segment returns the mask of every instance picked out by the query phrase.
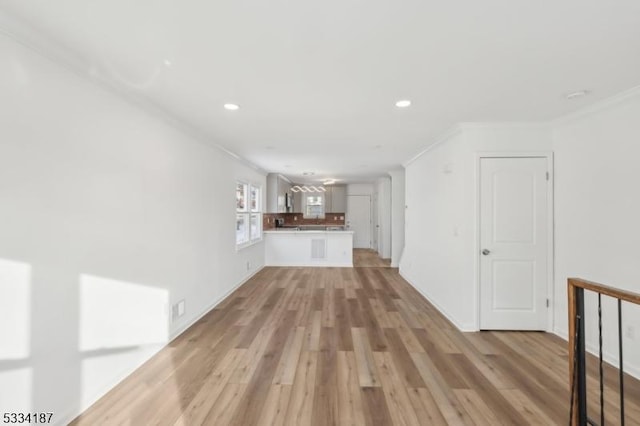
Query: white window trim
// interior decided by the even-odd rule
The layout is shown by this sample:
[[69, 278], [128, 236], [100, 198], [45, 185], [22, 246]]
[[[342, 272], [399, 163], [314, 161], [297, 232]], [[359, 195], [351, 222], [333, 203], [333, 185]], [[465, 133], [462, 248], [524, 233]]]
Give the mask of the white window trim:
[[[248, 239], [249, 240], [238, 244], [236, 241], [236, 251], [239, 251], [243, 249], [259, 243], [263, 241], [263, 235], [264, 231], [263, 227], [264, 201], [262, 185], [253, 183], [238, 179], [236, 181], [236, 185], [241, 184], [247, 186], [247, 190], [246, 211], [238, 211], [236, 208], [234, 222], [237, 221], [237, 214], [244, 214], [248, 220], [246, 223], [248, 227]], [[260, 227], [259, 236], [253, 240], [251, 233], [251, 216], [256, 214], [259, 216], [258, 220]], [[258, 211], [251, 211], [250, 202], [251, 204], [251, 191], [252, 187], [258, 189], [259, 196]]]

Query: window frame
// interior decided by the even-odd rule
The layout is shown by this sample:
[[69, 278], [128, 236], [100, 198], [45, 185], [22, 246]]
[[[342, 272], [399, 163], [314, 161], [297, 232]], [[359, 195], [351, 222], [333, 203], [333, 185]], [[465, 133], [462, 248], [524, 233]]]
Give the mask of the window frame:
[[[303, 196], [303, 205], [304, 203], [303, 212], [303, 218], [308, 219], [325, 219], [326, 215], [326, 193], [322, 192], [318, 193], [310, 193], [306, 192]], [[322, 207], [322, 214], [314, 215], [308, 215], [309, 206], [308, 201], [308, 197], [320, 197], [320, 204], [315, 204], [310, 206], [318, 206]]]
[[[263, 202], [262, 185], [252, 183], [248, 181], [237, 179], [236, 184], [236, 251], [251, 246], [260, 242], [263, 240]], [[245, 236], [242, 241], [238, 242], [238, 223], [241, 216], [244, 218]], [[244, 186], [244, 206], [238, 209], [238, 203], [237, 192], [240, 185]], [[256, 218], [256, 232], [252, 228], [252, 217]], [[256, 199], [255, 206], [253, 206], [254, 194]]]

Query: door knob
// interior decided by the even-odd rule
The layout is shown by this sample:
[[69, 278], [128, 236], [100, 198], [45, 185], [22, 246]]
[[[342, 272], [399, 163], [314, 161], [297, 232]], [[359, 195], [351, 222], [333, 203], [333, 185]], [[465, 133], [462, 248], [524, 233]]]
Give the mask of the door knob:
[[483, 249], [482, 252], [482, 254], [486, 256], [490, 254], [491, 253], [490, 250], [486, 249]]

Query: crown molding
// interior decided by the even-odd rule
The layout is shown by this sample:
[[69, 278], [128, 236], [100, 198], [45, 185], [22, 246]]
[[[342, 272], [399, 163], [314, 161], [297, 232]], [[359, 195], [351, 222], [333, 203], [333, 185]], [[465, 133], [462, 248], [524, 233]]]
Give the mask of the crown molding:
[[551, 127], [567, 123], [586, 116], [602, 111], [619, 104], [629, 99], [640, 96], [640, 86], [637, 86], [601, 100], [570, 113], [552, 120], [549, 123]]
[[69, 48], [44, 37], [42, 33], [13, 16], [9, 16], [4, 12], [0, 10], [0, 34], [45, 58], [56, 65], [97, 86], [170, 126], [194, 140], [207, 146], [218, 150], [242, 164], [265, 176], [268, 172], [236, 153], [226, 148], [213, 140], [212, 136], [201, 130], [181, 117], [143, 95], [133, 92], [129, 88], [104, 74], [101, 70], [92, 65], [91, 61]]
[[438, 146], [446, 142], [453, 137], [462, 132], [463, 128], [462, 123], [458, 123], [442, 134], [438, 137], [430, 144], [427, 147], [411, 158], [403, 163], [402, 162], [402, 166], [406, 168], [411, 164], [430, 151], [434, 149]]

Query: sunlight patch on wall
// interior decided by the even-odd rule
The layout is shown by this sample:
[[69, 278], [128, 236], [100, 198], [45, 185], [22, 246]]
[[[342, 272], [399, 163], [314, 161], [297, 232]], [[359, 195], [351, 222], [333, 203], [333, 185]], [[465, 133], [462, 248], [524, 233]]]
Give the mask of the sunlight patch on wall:
[[7, 412], [22, 412], [27, 413], [31, 410], [32, 400], [32, 394], [31, 390], [32, 384], [32, 368], [20, 368], [6, 371], [0, 370], [0, 413]]
[[0, 314], [2, 318], [0, 322], [0, 360], [11, 360], [28, 358], [30, 354], [30, 333], [31, 293], [31, 268], [29, 264], [4, 259], [0, 259]]
[[124, 348], [159, 343], [167, 343], [169, 334], [168, 312], [169, 294], [168, 290], [122, 281], [83, 274], [80, 278], [80, 297], [79, 350], [86, 351], [113, 348]]

